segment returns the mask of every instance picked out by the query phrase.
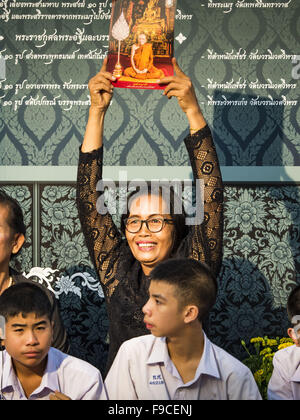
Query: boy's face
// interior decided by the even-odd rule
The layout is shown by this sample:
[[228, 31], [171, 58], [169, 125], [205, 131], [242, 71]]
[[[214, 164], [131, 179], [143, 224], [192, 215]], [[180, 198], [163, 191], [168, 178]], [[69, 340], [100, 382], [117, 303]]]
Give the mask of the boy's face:
[[52, 324], [47, 316], [38, 317], [33, 313], [28, 313], [25, 319], [22, 314], [9, 318], [6, 324], [6, 337], [4, 341], [5, 348], [12, 358], [16, 367], [38, 368], [41, 365], [48, 353], [52, 340]]
[[180, 309], [178, 301], [176, 297], [176, 290], [174, 286], [162, 281], [158, 281], [152, 280], [149, 289], [149, 298], [143, 309], [144, 317], [144, 321], [146, 325], [146, 328], [150, 330], [152, 334], [158, 337], [171, 337], [180, 335], [180, 333], [185, 324], [184, 321], [184, 309]]

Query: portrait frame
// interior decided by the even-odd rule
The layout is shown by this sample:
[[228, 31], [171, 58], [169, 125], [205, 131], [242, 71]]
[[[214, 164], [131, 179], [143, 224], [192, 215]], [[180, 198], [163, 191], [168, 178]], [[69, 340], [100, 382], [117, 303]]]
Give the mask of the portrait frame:
[[107, 70], [113, 74], [117, 79], [114, 83], [114, 87], [138, 89], [164, 89], [163, 85], [158, 84], [158, 81], [164, 77], [173, 75], [172, 59], [174, 55], [174, 27], [176, 7], [176, 0], [113, 0], [109, 34], [109, 40], [108, 61]]

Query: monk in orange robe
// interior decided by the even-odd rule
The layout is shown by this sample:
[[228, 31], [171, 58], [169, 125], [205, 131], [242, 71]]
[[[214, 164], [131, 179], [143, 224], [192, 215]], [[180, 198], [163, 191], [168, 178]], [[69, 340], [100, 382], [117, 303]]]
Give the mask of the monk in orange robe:
[[138, 44], [134, 44], [132, 47], [131, 58], [131, 67], [125, 69], [124, 74], [125, 76], [143, 80], [148, 79], [159, 79], [165, 77], [164, 72], [153, 65], [153, 55], [152, 44], [147, 42], [147, 38], [145, 34], [141, 33], [138, 37]]

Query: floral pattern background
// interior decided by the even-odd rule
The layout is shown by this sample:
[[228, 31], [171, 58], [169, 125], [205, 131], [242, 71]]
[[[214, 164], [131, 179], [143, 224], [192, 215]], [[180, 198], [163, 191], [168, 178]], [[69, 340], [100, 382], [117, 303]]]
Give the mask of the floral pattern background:
[[[293, 287], [300, 282], [300, 187], [295, 185], [248, 187], [226, 185], [225, 190], [225, 207], [223, 261], [219, 279], [219, 290], [217, 302], [206, 324], [206, 331], [214, 342], [241, 359], [245, 356], [240, 340], [247, 340], [254, 336], [272, 336], [285, 335], [288, 323], [285, 307], [288, 295]], [[83, 287], [81, 273], [86, 273], [97, 282], [98, 278], [92, 266], [79, 223], [75, 200], [75, 185], [48, 184], [39, 186], [40, 213], [36, 214], [33, 210], [33, 188], [29, 185], [4, 186], [5, 191], [17, 198], [24, 209], [26, 223], [29, 235], [25, 246], [15, 264], [19, 270], [28, 272], [32, 266], [32, 227], [33, 219], [38, 218], [40, 228], [38, 249], [34, 250], [40, 256], [39, 265], [58, 270], [56, 277], [62, 279], [56, 284], [63, 320], [67, 328], [71, 343], [71, 352], [93, 363], [103, 371], [107, 353], [107, 327], [108, 323], [102, 290], [100, 285], [95, 289]]]
[[[71, 265], [58, 272], [56, 276], [59, 280], [55, 282], [55, 290], [58, 294], [61, 315], [67, 332], [70, 345], [70, 354], [87, 361], [95, 366], [104, 374], [108, 350], [108, 322], [104, 297], [102, 289], [99, 283], [98, 278], [93, 268], [81, 265], [82, 266]], [[85, 280], [88, 275], [94, 287], [88, 287]]]
[[78, 218], [75, 197], [76, 191], [73, 186], [62, 186], [53, 185], [49, 186], [40, 186], [41, 208], [41, 222], [40, 226], [41, 250], [41, 266], [46, 267], [54, 267], [60, 269], [71, 266], [76, 261], [81, 264], [86, 265], [90, 264], [89, 255], [84, 240], [81, 230], [80, 222]]
[[240, 358], [244, 355], [240, 343], [241, 339], [247, 340], [254, 336], [285, 336], [288, 325], [288, 321], [286, 313], [286, 304], [289, 293], [300, 281], [300, 186], [290, 186], [248, 187], [249, 188], [229, 186], [225, 188], [225, 213], [223, 263], [219, 277], [219, 295], [209, 321], [208, 333], [215, 342]]

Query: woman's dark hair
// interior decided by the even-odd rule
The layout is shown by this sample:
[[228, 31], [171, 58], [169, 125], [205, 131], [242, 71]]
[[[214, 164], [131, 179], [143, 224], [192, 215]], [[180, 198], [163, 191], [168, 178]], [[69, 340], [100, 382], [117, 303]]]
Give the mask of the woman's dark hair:
[[28, 314], [33, 313], [38, 317], [47, 316], [50, 322], [52, 318], [52, 305], [47, 295], [41, 286], [28, 282], [23, 281], [10, 287], [3, 292], [0, 297], [0, 314], [4, 317], [7, 323], [9, 318], [21, 314], [25, 319]]
[[175, 230], [175, 238], [174, 245], [172, 250], [172, 254], [174, 254], [178, 248], [183, 239], [188, 233], [188, 227], [186, 224], [186, 214], [184, 209], [183, 202], [178, 195], [174, 190], [173, 186], [168, 184], [165, 185], [161, 184], [153, 190], [153, 184], [147, 184], [146, 189], [137, 185], [137, 189], [131, 192], [130, 193], [127, 198], [126, 208], [123, 212], [121, 218], [121, 223], [120, 227], [123, 234], [125, 235], [125, 220], [129, 217], [130, 211], [130, 207], [132, 200], [139, 197], [139, 196], [146, 195], [156, 194], [162, 197], [164, 201], [168, 201], [170, 215], [173, 221]]
[[9, 208], [9, 217], [7, 221], [8, 224], [15, 234], [16, 233], [20, 233], [24, 235], [25, 237], [26, 233], [26, 228], [24, 222], [23, 213], [21, 208], [18, 202], [14, 198], [10, 197], [7, 193], [0, 189], [0, 204]]

